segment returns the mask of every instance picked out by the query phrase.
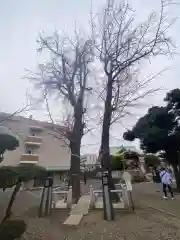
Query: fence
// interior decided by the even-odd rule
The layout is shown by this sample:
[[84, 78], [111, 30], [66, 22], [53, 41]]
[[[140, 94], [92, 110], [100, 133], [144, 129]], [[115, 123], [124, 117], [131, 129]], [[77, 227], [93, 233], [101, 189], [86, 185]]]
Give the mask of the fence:
[[[124, 207], [129, 207], [130, 205], [129, 197], [128, 196], [128, 192], [125, 184], [116, 184], [117, 187], [120, 187], [120, 189], [111, 190], [111, 193], [117, 193], [119, 196], [120, 203], [124, 203]], [[102, 198], [103, 196], [103, 191], [101, 190], [94, 190], [92, 186], [90, 186], [90, 207], [91, 209], [95, 207], [95, 204], [98, 199], [98, 198]]]
[[72, 204], [72, 186], [70, 186], [68, 190], [61, 190], [61, 187], [56, 187], [58, 188], [53, 189], [52, 194], [52, 207], [55, 208], [58, 201], [64, 201], [62, 202], [67, 203], [67, 208], [71, 208]]

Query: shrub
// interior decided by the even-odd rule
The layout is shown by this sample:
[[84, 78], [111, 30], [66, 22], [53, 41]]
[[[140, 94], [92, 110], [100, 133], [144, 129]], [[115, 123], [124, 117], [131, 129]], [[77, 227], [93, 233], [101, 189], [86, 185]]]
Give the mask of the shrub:
[[0, 228], [0, 239], [5, 240], [11, 240], [20, 238], [22, 235], [26, 230], [26, 223], [22, 220], [6, 220]]
[[122, 154], [118, 154], [120, 155], [112, 155], [111, 158], [111, 166], [112, 170], [123, 170], [124, 168], [124, 158]]

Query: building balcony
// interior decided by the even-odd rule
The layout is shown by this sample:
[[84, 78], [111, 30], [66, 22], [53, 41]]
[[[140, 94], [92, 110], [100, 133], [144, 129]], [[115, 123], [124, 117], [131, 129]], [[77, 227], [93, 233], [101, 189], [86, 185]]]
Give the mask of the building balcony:
[[42, 143], [42, 137], [38, 136], [28, 136], [26, 140], [25, 144], [28, 145], [40, 146]]
[[29, 126], [30, 130], [37, 131], [43, 131], [43, 127], [39, 126]]
[[39, 157], [37, 154], [22, 154], [21, 156], [20, 163], [34, 163], [34, 164], [38, 163]]

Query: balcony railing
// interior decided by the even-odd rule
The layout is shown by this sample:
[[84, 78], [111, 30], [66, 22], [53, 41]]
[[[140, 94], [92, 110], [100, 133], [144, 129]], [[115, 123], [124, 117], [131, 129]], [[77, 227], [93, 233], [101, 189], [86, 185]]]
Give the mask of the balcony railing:
[[21, 156], [20, 163], [38, 163], [39, 157], [37, 154], [22, 154]]
[[41, 145], [42, 141], [42, 137], [38, 136], [28, 136], [26, 140], [26, 144], [29, 145]]
[[41, 126], [30, 126], [29, 128], [32, 130], [39, 131], [43, 131], [43, 127]]

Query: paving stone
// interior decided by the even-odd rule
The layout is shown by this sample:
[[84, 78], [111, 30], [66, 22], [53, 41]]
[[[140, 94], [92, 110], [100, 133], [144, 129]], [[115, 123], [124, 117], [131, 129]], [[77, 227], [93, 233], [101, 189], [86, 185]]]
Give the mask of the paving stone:
[[79, 200], [77, 204], [73, 206], [72, 210], [70, 214], [81, 214], [85, 215], [88, 214], [90, 203], [90, 196], [82, 196]]
[[69, 216], [63, 224], [65, 225], [74, 226], [78, 226], [81, 221], [83, 217], [83, 214], [73, 214]]

